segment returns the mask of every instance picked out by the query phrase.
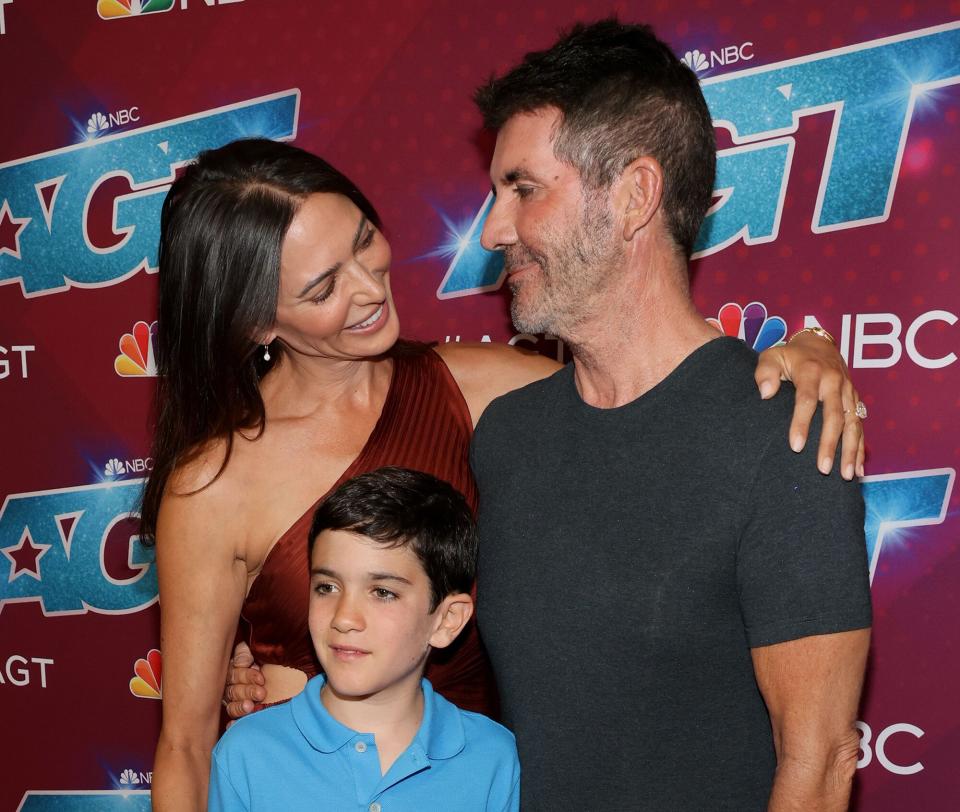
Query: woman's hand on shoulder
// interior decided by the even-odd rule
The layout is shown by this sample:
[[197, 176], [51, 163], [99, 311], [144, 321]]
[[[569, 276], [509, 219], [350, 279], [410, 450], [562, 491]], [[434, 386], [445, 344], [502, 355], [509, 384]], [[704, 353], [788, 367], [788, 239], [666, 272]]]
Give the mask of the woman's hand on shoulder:
[[831, 341], [808, 332], [800, 332], [785, 345], [770, 348], [761, 353], [754, 377], [763, 398], [772, 397], [779, 388], [781, 380], [792, 380], [796, 390], [795, 407], [789, 431], [789, 442], [794, 451], [799, 452], [805, 446], [810, 425], [818, 404], [822, 402], [822, 426], [817, 456], [818, 469], [825, 475], [830, 473], [838, 445], [841, 449], [840, 473], [847, 481], [864, 474], [865, 443], [862, 423], [855, 412], [859, 396], [850, 377], [849, 370], [838, 349]]
[[502, 395], [547, 377], [562, 367], [559, 363], [532, 351], [505, 344], [491, 343], [457, 343], [438, 344], [436, 351], [445, 362], [458, 385], [468, 405], [474, 426], [489, 402]]

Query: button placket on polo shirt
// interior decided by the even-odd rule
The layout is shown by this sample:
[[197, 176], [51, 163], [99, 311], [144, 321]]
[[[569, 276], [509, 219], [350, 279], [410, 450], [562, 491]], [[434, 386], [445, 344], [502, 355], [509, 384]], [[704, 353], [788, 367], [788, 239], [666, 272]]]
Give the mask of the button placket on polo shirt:
[[380, 762], [374, 737], [370, 734], [358, 734], [340, 751], [350, 766], [354, 778], [357, 795], [357, 802], [362, 810], [369, 810], [370, 797], [374, 795], [381, 778]]

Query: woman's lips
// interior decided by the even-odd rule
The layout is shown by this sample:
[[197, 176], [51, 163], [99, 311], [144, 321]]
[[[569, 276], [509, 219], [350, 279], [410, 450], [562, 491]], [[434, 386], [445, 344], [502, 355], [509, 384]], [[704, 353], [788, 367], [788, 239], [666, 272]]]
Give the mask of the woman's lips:
[[380, 328], [385, 321], [389, 311], [389, 306], [386, 300], [367, 319], [346, 329], [353, 332], [373, 332]]

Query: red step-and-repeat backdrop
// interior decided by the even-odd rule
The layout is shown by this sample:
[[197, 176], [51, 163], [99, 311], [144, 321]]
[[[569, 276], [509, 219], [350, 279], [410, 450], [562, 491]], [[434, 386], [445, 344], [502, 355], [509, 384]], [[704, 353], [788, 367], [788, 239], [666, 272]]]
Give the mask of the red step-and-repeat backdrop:
[[699, 75], [717, 125], [718, 199], [699, 238], [694, 293], [703, 314], [760, 349], [804, 325], [820, 324], [836, 335], [869, 410], [866, 535], [875, 610], [874, 644], [862, 718], [857, 810], [955, 809], [960, 739], [956, 692], [960, 670], [956, 625], [960, 572], [955, 468], [960, 457], [959, 326], [960, 2], [692, 1], [688, 3], [506, 2], [223, 0], [0, 0], [0, 407], [0, 696], [3, 736], [1, 809], [147, 809], [162, 690], [156, 583], [151, 553], [138, 545], [135, 510], [149, 458], [159, 208], [175, 169], [203, 149], [251, 134], [291, 140], [326, 157], [353, 178], [381, 211], [394, 252], [393, 284], [406, 336], [439, 341], [520, 341], [555, 355], [557, 342], [512, 333], [498, 263], [477, 244], [487, 204], [490, 139], [481, 135], [470, 92], [483, 78], [552, 41], [559, 27], [617, 12], [625, 20], [650, 22]]

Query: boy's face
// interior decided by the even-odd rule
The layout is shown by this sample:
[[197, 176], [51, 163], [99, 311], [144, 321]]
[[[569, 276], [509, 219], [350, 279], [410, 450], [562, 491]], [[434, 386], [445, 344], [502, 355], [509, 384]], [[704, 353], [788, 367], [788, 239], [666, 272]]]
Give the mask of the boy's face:
[[431, 584], [416, 554], [406, 547], [389, 547], [348, 531], [326, 530], [319, 535], [312, 551], [309, 626], [313, 644], [330, 686], [338, 695], [359, 698], [419, 682], [424, 662], [431, 646], [444, 646], [453, 640], [461, 625], [449, 636], [449, 607], [454, 599], [470, 601], [467, 595], [449, 596], [431, 613]]

